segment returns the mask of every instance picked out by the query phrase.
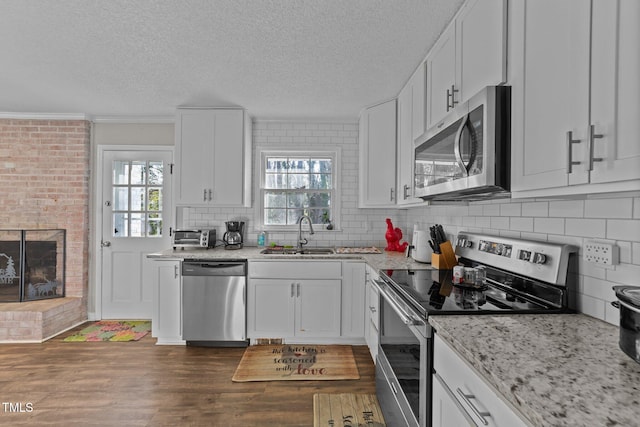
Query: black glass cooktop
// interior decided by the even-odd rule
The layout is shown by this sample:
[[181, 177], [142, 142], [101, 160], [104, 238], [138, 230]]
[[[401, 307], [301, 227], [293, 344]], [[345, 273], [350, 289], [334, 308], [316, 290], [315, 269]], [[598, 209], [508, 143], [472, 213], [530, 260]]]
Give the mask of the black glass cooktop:
[[384, 280], [408, 302], [425, 315], [456, 313], [462, 311], [481, 313], [534, 313], [567, 311], [562, 308], [563, 291], [555, 287], [487, 267], [486, 272], [487, 279], [482, 287], [452, 283], [452, 270], [382, 270]]

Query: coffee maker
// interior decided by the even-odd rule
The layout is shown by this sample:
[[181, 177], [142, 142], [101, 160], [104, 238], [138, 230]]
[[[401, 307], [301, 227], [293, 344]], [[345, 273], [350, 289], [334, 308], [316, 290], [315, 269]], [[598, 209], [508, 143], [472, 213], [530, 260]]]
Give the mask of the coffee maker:
[[225, 249], [241, 249], [243, 246], [243, 234], [244, 222], [240, 221], [229, 221], [225, 223], [226, 227], [226, 231], [223, 236], [223, 240], [225, 244]]

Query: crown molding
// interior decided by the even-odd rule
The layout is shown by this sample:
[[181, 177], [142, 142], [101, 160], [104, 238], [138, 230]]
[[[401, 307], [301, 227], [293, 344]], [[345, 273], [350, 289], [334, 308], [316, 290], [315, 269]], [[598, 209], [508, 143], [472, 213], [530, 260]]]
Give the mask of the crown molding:
[[92, 116], [84, 113], [44, 113], [22, 112], [0, 112], [0, 119], [10, 119], [33, 120], [77, 120], [92, 121]]
[[303, 117], [289, 118], [282, 118], [254, 117], [253, 120], [254, 123], [302, 123], [325, 124], [358, 124], [358, 118], [353, 118], [337, 117], [333, 118], [329, 117], [325, 118], [324, 117], [320, 118], [316, 117], [316, 118], [311, 117], [307, 118]]
[[176, 121], [174, 116], [94, 116], [92, 120], [95, 123], [127, 124], [172, 124]]

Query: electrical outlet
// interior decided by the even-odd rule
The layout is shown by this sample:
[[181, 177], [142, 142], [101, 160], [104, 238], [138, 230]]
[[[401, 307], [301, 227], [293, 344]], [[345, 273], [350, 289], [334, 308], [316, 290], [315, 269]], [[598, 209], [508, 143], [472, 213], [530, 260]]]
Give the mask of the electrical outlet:
[[585, 261], [606, 266], [618, 265], [619, 261], [619, 248], [616, 244], [595, 241], [591, 240], [585, 243], [584, 248], [583, 258]]

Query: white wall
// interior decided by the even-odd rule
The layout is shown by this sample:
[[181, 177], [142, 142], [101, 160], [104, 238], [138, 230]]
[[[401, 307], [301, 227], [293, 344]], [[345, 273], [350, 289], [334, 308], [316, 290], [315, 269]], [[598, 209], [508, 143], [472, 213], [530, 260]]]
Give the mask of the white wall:
[[[387, 244], [384, 238], [386, 230], [385, 218], [389, 217], [398, 225], [404, 221], [405, 212], [392, 209], [358, 209], [358, 123], [352, 122], [264, 121], [257, 120], [253, 125], [254, 164], [255, 164], [255, 146], [289, 147], [293, 149], [317, 149], [325, 145], [339, 145], [341, 149], [341, 219], [341, 229], [331, 231], [319, 230], [312, 236], [305, 235], [309, 240], [309, 246], [374, 246], [383, 247]], [[235, 219], [246, 221], [245, 236], [248, 245], [256, 245], [260, 225], [255, 223], [256, 211], [255, 200], [252, 208], [188, 208], [182, 212], [182, 226], [189, 228], [194, 227], [215, 227], [221, 234], [224, 229], [224, 221]], [[295, 245], [297, 231], [268, 233], [268, 241], [286, 245]], [[256, 195], [256, 178], [254, 174], [254, 198]]]
[[[619, 312], [609, 304], [616, 299], [611, 287], [617, 285], [640, 285], [640, 193], [630, 193], [583, 200], [503, 200], [471, 203], [467, 206], [435, 206], [416, 208], [407, 211], [406, 226], [412, 228], [416, 223], [425, 228], [435, 223], [442, 224], [449, 235], [454, 236], [461, 231], [477, 231], [513, 237], [574, 244], [580, 248], [578, 303], [579, 311], [614, 324], [618, 324]], [[585, 240], [594, 239], [615, 243], [620, 247], [620, 264], [611, 268], [604, 268], [581, 260]]]
[[174, 123], [152, 123], [148, 124], [142, 123], [95, 123], [92, 130], [93, 134], [93, 139], [96, 145], [168, 145], [173, 146], [175, 140], [174, 127]]

